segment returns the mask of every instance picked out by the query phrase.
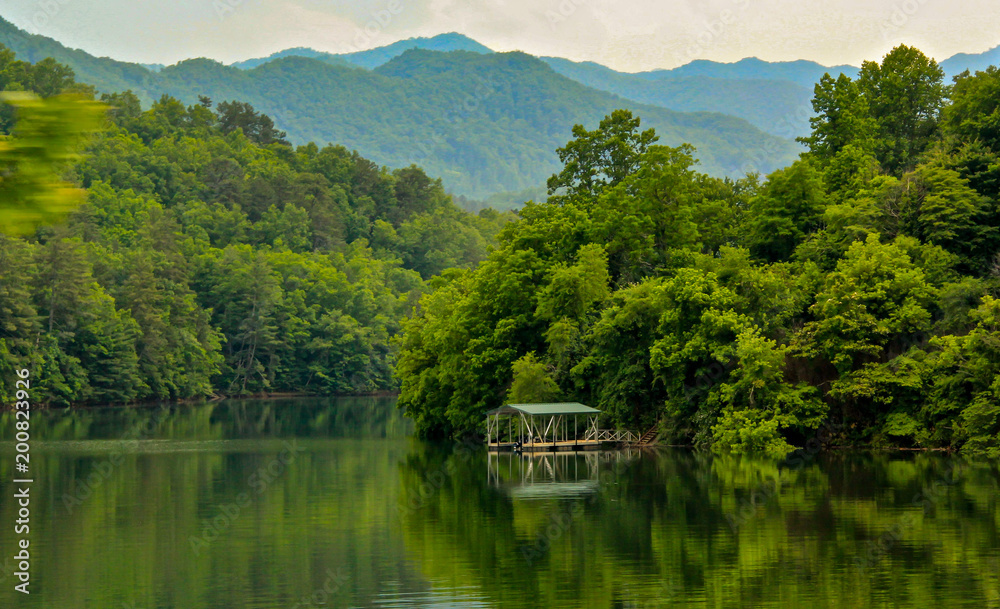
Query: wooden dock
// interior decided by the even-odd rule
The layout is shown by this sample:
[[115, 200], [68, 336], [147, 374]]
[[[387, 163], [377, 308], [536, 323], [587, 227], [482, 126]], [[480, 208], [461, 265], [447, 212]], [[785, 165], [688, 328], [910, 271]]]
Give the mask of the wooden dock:
[[575, 402], [568, 403], [508, 404], [486, 413], [486, 442], [488, 450], [497, 452], [519, 450], [527, 453], [593, 450], [601, 449], [602, 444], [612, 444], [620, 446], [638, 445], [656, 429], [642, 436], [627, 430], [613, 429], [600, 429], [598, 421], [599, 410]]
[[[559, 441], [535, 442], [526, 442], [519, 447], [524, 452], [552, 452], [565, 451], [598, 450], [601, 446], [602, 442], [598, 440], [561, 440]], [[506, 451], [515, 451], [515, 442], [490, 442], [488, 445], [488, 450], [501, 452]]]

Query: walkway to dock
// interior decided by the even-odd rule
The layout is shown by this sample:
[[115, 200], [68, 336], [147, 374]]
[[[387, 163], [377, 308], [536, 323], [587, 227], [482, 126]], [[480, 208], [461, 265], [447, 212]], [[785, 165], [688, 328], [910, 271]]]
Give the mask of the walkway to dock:
[[638, 434], [625, 430], [600, 430], [598, 422], [599, 410], [579, 403], [544, 403], [540, 404], [509, 404], [486, 413], [487, 433], [487, 446], [490, 451], [520, 450], [527, 452], [546, 452], [593, 450], [599, 449], [603, 443], [637, 445], [641, 439]]
[[[589, 450], [596, 450], [600, 448], [602, 442], [598, 440], [564, 440], [560, 441], [540, 442], [526, 442], [520, 445], [520, 450], [527, 452], [556, 451]], [[515, 442], [503, 441], [501, 442], [492, 442], [487, 445], [490, 451], [510, 451], [514, 450], [518, 447]]]

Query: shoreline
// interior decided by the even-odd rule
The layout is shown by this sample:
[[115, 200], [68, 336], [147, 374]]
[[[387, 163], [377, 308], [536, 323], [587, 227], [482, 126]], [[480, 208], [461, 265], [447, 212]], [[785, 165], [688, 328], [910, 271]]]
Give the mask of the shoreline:
[[[199, 398], [189, 398], [173, 400], [149, 401], [130, 403], [82, 404], [72, 404], [68, 406], [33, 405], [33, 409], [41, 411], [68, 410], [125, 409], [150, 409], [162, 406], [180, 406], [201, 403], [219, 402], [227, 400], [280, 400], [302, 398], [332, 398], [371, 397], [392, 397], [400, 395], [398, 391], [384, 391], [328, 395], [303, 392], [286, 392], [262, 393], [243, 395], [212, 395]], [[13, 407], [4, 405], [0, 408], [0, 412], [7, 412], [14, 411]]]

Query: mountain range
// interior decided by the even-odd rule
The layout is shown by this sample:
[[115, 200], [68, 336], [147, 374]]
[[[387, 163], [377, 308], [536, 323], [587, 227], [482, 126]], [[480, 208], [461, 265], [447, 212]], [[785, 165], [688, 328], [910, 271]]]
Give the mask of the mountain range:
[[[127, 63], [69, 48], [50, 38], [26, 33], [0, 18], [0, 43], [12, 49], [20, 59], [35, 62], [50, 56], [74, 69], [78, 81], [94, 85], [100, 92], [134, 91], [147, 106], [165, 93], [193, 105], [201, 94], [217, 101], [243, 100], [271, 116], [293, 143], [340, 143], [385, 166], [400, 167], [418, 163], [456, 194], [482, 199], [504, 192], [535, 192], [560, 165], [554, 150], [569, 141], [574, 123], [592, 128], [614, 108], [629, 108], [660, 135], [660, 144], [695, 144], [704, 172], [737, 177], [748, 171], [766, 172], [791, 162], [801, 149], [792, 138], [808, 133], [812, 86], [824, 73], [856, 75], [852, 66], [826, 67], [811, 61], [767, 62], [752, 57], [730, 64], [699, 60], [675, 69], [635, 73], [619, 72], [596, 63], [530, 55], [520, 52], [498, 53], [458, 33], [405, 40], [370, 50], [337, 55], [300, 47], [227, 66], [209, 59], [190, 59], [168, 67]], [[1000, 52], [999, 48], [983, 54], [957, 56], [942, 63], [949, 73], [986, 65]]]
[[447, 33], [428, 38], [420, 37], [403, 40], [372, 49], [342, 54], [334, 54], [301, 47], [284, 50], [266, 57], [247, 60], [230, 65], [243, 69], [250, 69], [279, 58], [289, 56], [309, 57], [337, 65], [352, 65], [370, 70], [379, 67], [407, 50], [416, 49], [445, 52], [456, 51], [467, 51], [483, 54], [494, 53], [491, 49], [463, 35], [456, 33]]

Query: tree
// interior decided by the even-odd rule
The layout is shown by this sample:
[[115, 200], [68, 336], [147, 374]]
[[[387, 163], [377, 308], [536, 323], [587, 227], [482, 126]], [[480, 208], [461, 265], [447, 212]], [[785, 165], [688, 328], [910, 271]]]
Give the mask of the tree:
[[808, 235], [821, 227], [823, 214], [827, 202], [821, 174], [807, 161], [800, 160], [789, 167], [772, 173], [758, 195], [751, 201], [747, 229], [746, 242], [751, 252], [757, 257], [769, 262], [776, 262], [790, 259], [795, 249]]
[[537, 360], [533, 352], [527, 354], [514, 362], [512, 366], [513, 380], [507, 396], [508, 403], [545, 403], [553, 401], [559, 396], [560, 391], [558, 386], [551, 376], [545, 364]]
[[286, 132], [275, 129], [273, 120], [265, 114], [259, 113], [247, 102], [219, 102], [217, 109], [220, 130], [225, 134], [241, 129], [248, 139], [258, 144], [267, 145], [274, 143], [288, 145]]
[[639, 132], [640, 119], [627, 110], [616, 110], [610, 115], [605, 117], [595, 131], [587, 131], [583, 125], [574, 125], [572, 132], [575, 139], [556, 151], [565, 168], [548, 179], [547, 186], [550, 195], [565, 187], [568, 195], [585, 194], [598, 194], [606, 188], [618, 184], [638, 169], [641, 157], [658, 139], [653, 129]]
[[[5, 269], [0, 275], [0, 370], [13, 370], [22, 368], [36, 359], [35, 340], [39, 335], [41, 328], [31, 289], [37, 270], [31, 244], [0, 234], [0, 268]], [[10, 374], [0, 375], [0, 399], [11, 404], [16, 391], [15, 384], [16, 377]]]
[[5, 93], [2, 99], [17, 109], [17, 122], [10, 137], [0, 136], [0, 229], [10, 234], [18, 235], [33, 231], [38, 225], [59, 219], [83, 202], [83, 191], [62, 179], [65, 169], [80, 158], [79, 149], [82, 143], [97, 130], [103, 111], [103, 105], [73, 96], [58, 96], [43, 100], [28, 94]]
[[269, 389], [274, 379], [277, 353], [278, 331], [275, 315], [282, 298], [279, 279], [274, 273], [264, 252], [256, 252], [247, 246], [230, 246], [223, 251], [213, 270], [212, 307], [216, 311], [215, 320], [228, 339], [225, 347], [227, 368], [228, 391], [240, 394]]
[[990, 202], [970, 187], [965, 179], [957, 172], [937, 164], [920, 165], [914, 172], [906, 174], [896, 189], [889, 192], [883, 204], [887, 223], [902, 233], [916, 237], [927, 243], [938, 246], [959, 256], [965, 268], [981, 272], [989, 265], [1000, 237], [997, 227], [989, 225]]
[[965, 142], [977, 141], [994, 152], [1000, 152], [1000, 70], [995, 66], [990, 66], [984, 71], [978, 71], [973, 75], [966, 71], [956, 77], [950, 94], [951, 102], [943, 112], [943, 123], [948, 132]]
[[816, 116], [810, 118], [812, 132], [809, 136], [797, 138], [798, 141], [807, 145], [812, 156], [821, 161], [829, 161], [848, 146], [862, 144], [863, 149], [874, 148], [871, 134], [874, 130], [875, 125], [870, 113], [868, 101], [863, 95], [858, 83], [843, 73], [835, 79], [828, 74], [824, 74], [814, 88], [812, 106]]
[[785, 358], [789, 348], [778, 346], [775, 341], [763, 338], [757, 328], [748, 328], [738, 335], [735, 355], [738, 362], [726, 381], [712, 392], [709, 402], [720, 411], [718, 422], [711, 428], [716, 447], [740, 452], [763, 453], [776, 458], [784, 457], [793, 448], [781, 434], [791, 431], [799, 432], [818, 428], [826, 415], [826, 406], [819, 398], [819, 390], [804, 383], [789, 384], [784, 381]]
[[870, 61], [863, 62], [857, 82], [877, 126], [876, 156], [887, 171], [897, 175], [913, 167], [936, 133], [943, 103], [946, 96], [946, 88], [942, 83], [944, 73], [938, 64], [914, 47], [899, 45], [885, 56], [881, 64]]
[[830, 388], [830, 395], [840, 401], [849, 416], [857, 420], [875, 416], [906, 388], [913, 389], [912, 382], [904, 378], [909, 372], [909, 364], [901, 361], [886, 365], [898, 355], [906, 353], [931, 327], [932, 309], [937, 290], [927, 282], [924, 271], [916, 266], [903, 248], [897, 244], [882, 244], [876, 232], [863, 241], [854, 242], [826, 280], [809, 310], [815, 320], [806, 323], [793, 341], [794, 353], [814, 360], [818, 366], [827, 361], [836, 369], [837, 375]]
[[856, 81], [842, 74], [836, 80], [826, 74], [814, 88], [813, 108], [817, 115], [810, 119], [813, 129], [812, 135], [798, 139], [809, 146], [811, 154], [824, 166], [849, 146], [854, 146], [853, 158], [873, 155], [887, 172], [897, 176], [913, 168], [936, 135], [941, 111], [947, 92], [942, 82], [943, 71], [934, 60], [927, 57], [916, 48], [900, 45], [885, 56], [880, 64], [872, 61], [864, 62]]

